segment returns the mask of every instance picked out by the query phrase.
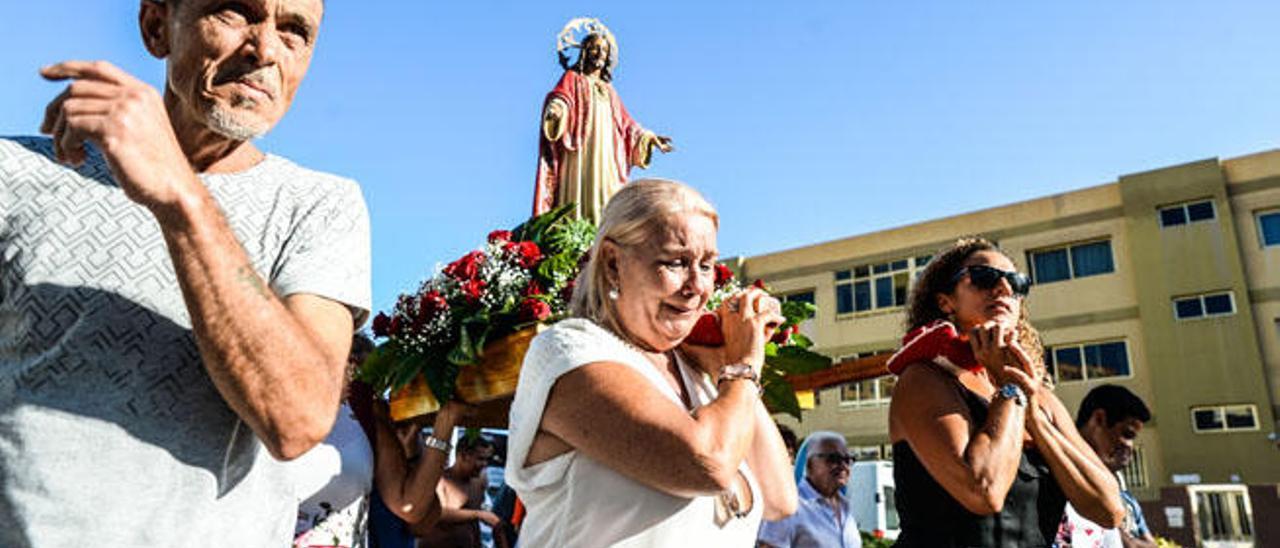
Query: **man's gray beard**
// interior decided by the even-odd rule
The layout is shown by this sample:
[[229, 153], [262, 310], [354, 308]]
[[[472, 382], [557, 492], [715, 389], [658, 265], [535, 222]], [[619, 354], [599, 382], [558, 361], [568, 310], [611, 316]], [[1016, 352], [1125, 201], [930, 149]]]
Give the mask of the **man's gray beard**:
[[[209, 129], [226, 138], [238, 141], [247, 141], [261, 137], [270, 129], [270, 125], [266, 123], [253, 124], [247, 123], [235, 114], [232, 110], [224, 108], [217, 104], [211, 104], [207, 117], [209, 125]], [[236, 107], [246, 102], [245, 106], [252, 106], [252, 100], [246, 99], [236, 100]]]

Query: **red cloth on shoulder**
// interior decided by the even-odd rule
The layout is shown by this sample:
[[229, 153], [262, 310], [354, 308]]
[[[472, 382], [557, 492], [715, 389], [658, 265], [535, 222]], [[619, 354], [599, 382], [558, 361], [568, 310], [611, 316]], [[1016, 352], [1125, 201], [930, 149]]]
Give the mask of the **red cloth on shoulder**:
[[894, 375], [901, 375], [908, 365], [921, 362], [932, 362], [945, 367], [965, 369], [973, 371], [979, 370], [983, 367], [977, 360], [969, 343], [961, 338], [954, 324], [946, 320], [940, 319], [909, 331], [904, 337], [903, 346], [887, 361], [887, 367]]

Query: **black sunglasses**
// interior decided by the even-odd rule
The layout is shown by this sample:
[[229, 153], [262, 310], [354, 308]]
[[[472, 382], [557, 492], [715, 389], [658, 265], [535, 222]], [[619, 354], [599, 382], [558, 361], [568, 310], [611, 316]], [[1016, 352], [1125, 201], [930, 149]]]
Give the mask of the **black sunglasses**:
[[1027, 296], [1029, 292], [1031, 283], [1029, 277], [1022, 273], [1014, 271], [1006, 271], [985, 265], [970, 265], [959, 270], [951, 279], [953, 287], [967, 274], [972, 284], [980, 290], [989, 290], [995, 287], [1001, 279], [1007, 280], [1014, 294], [1021, 297]]
[[842, 463], [847, 464], [852, 464], [856, 459], [854, 456], [846, 453], [836, 452], [829, 452], [825, 453], [819, 453], [812, 455], [816, 458], [822, 459], [829, 465], [834, 466]]

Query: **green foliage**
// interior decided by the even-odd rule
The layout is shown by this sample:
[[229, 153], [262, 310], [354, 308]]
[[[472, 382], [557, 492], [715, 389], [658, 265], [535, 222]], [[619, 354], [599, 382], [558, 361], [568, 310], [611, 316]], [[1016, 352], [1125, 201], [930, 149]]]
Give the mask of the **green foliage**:
[[770, 411], [786, 413], [801, 420], [801, 409], [793, 387], [786, 379], [786, 375], [798, 375], [812, 373], [830, 367], [833, 362], [829, 357], [807, 350], [813, 343], [804, 337], [805, 346], [795, 344], [797, 333], [792, 338], [793, 345], [780, 346], [774, 342], [767, 343], [765, 348], [766, 358], [761, 380], [764, 401]]
[[[528, 272], [544, 293], [536, 295], [504, 295], [499, 303], [486, 301], [486, 306], [476, 306], [473, 300], [466, 304], [447, 294], [451, 316], [450, 334], [424, 350], [419, 346], [412, 350], [393, 336], [387, 338], [358, 369], [355, 376], [379, 391], [401, 389], [421, 374], [439, 401], [446, 402], [453, 396], [457, 376], [462, 367], [473, 366], [482, 359], [485, 343], [535, 323], [521, 317], [521, 300], [530, 299], [546, 303], [551, 307], [552, 316], [545, 321], [555, 321], [565, 308], [562, 291], [566, 284], [576, 276], [579, 260], [589, 248], [595, 238], [595, 227], [588, 221], [570, 218], [574, 204], [566, 204], [544, 214], [533, 217], [511, 231], [511, 242], [534, 242], [543, 258]], [[421, 294], [402, 296], [413, 299], [422, 298]]]
[[865, 531], [860, 531], [863, 548], [887, 548], [894, 545], [894, 541], [887, 538], [878, 538], [871, 534]]

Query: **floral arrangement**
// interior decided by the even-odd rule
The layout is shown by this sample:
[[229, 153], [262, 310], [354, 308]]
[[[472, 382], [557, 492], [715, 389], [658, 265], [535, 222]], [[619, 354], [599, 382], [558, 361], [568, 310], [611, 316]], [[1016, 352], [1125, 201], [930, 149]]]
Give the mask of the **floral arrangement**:
[[[566, 315], [575, 280], [595, 236], [595, 228], [590, 222], [569, 217], [570, 204], [537, 216], [511, 230], [491, 231], [484, 246], [450, 263], [412, 293], [400, 295], [392, 311], [375, 316], [372, 333], [382, 342], [361, 366], [356, 376], [379, 392], [401, 389], [421, 374], [434, 396], [442, 403], [453, 397], [460, 368], [476, 365], [483, 356], [485, 344], [537, 323], [554, 321]], [[799, 403], [786, 375], [810, 373], [831, 366], [831, 359], [808, 350], [814, 343], [799, 332], [798, 324], [813, 316], [817, 309], [812, 304], [792, 301], [781, 304], [785, 320], [766, 347], [766, 362], [761, 379], [764, 401], [770, 410], [800, 417]], [[716, 264], [715, 289], [706, 306], [710, 312], [743, 287], [728, 267]], [[692, 343], [715, 346], [724, 343], [714, 314], [707, 314], [700, 320], [687, 340]], [[764, 289], [764, 284], [758, 280], [754, 285]]]
[[491, 231], [484, 246], [450, 263], [412, 293], [400, 295], [392, 311], [375, 316], [372, 327], [374, 336], [384, 341], [362, 365], [357, 377], [379, 391], [400, 389], [422, 374], [434, 395], [443, 403], [452, 397], [460, 368], [475, 365], [482, 357], [485, 343], [537, 323], [564, 316], [580, 264], [593, 240], [596, 230], [590, 222], [569, 217], [570, 205], [534, 217], [512, 230]]

